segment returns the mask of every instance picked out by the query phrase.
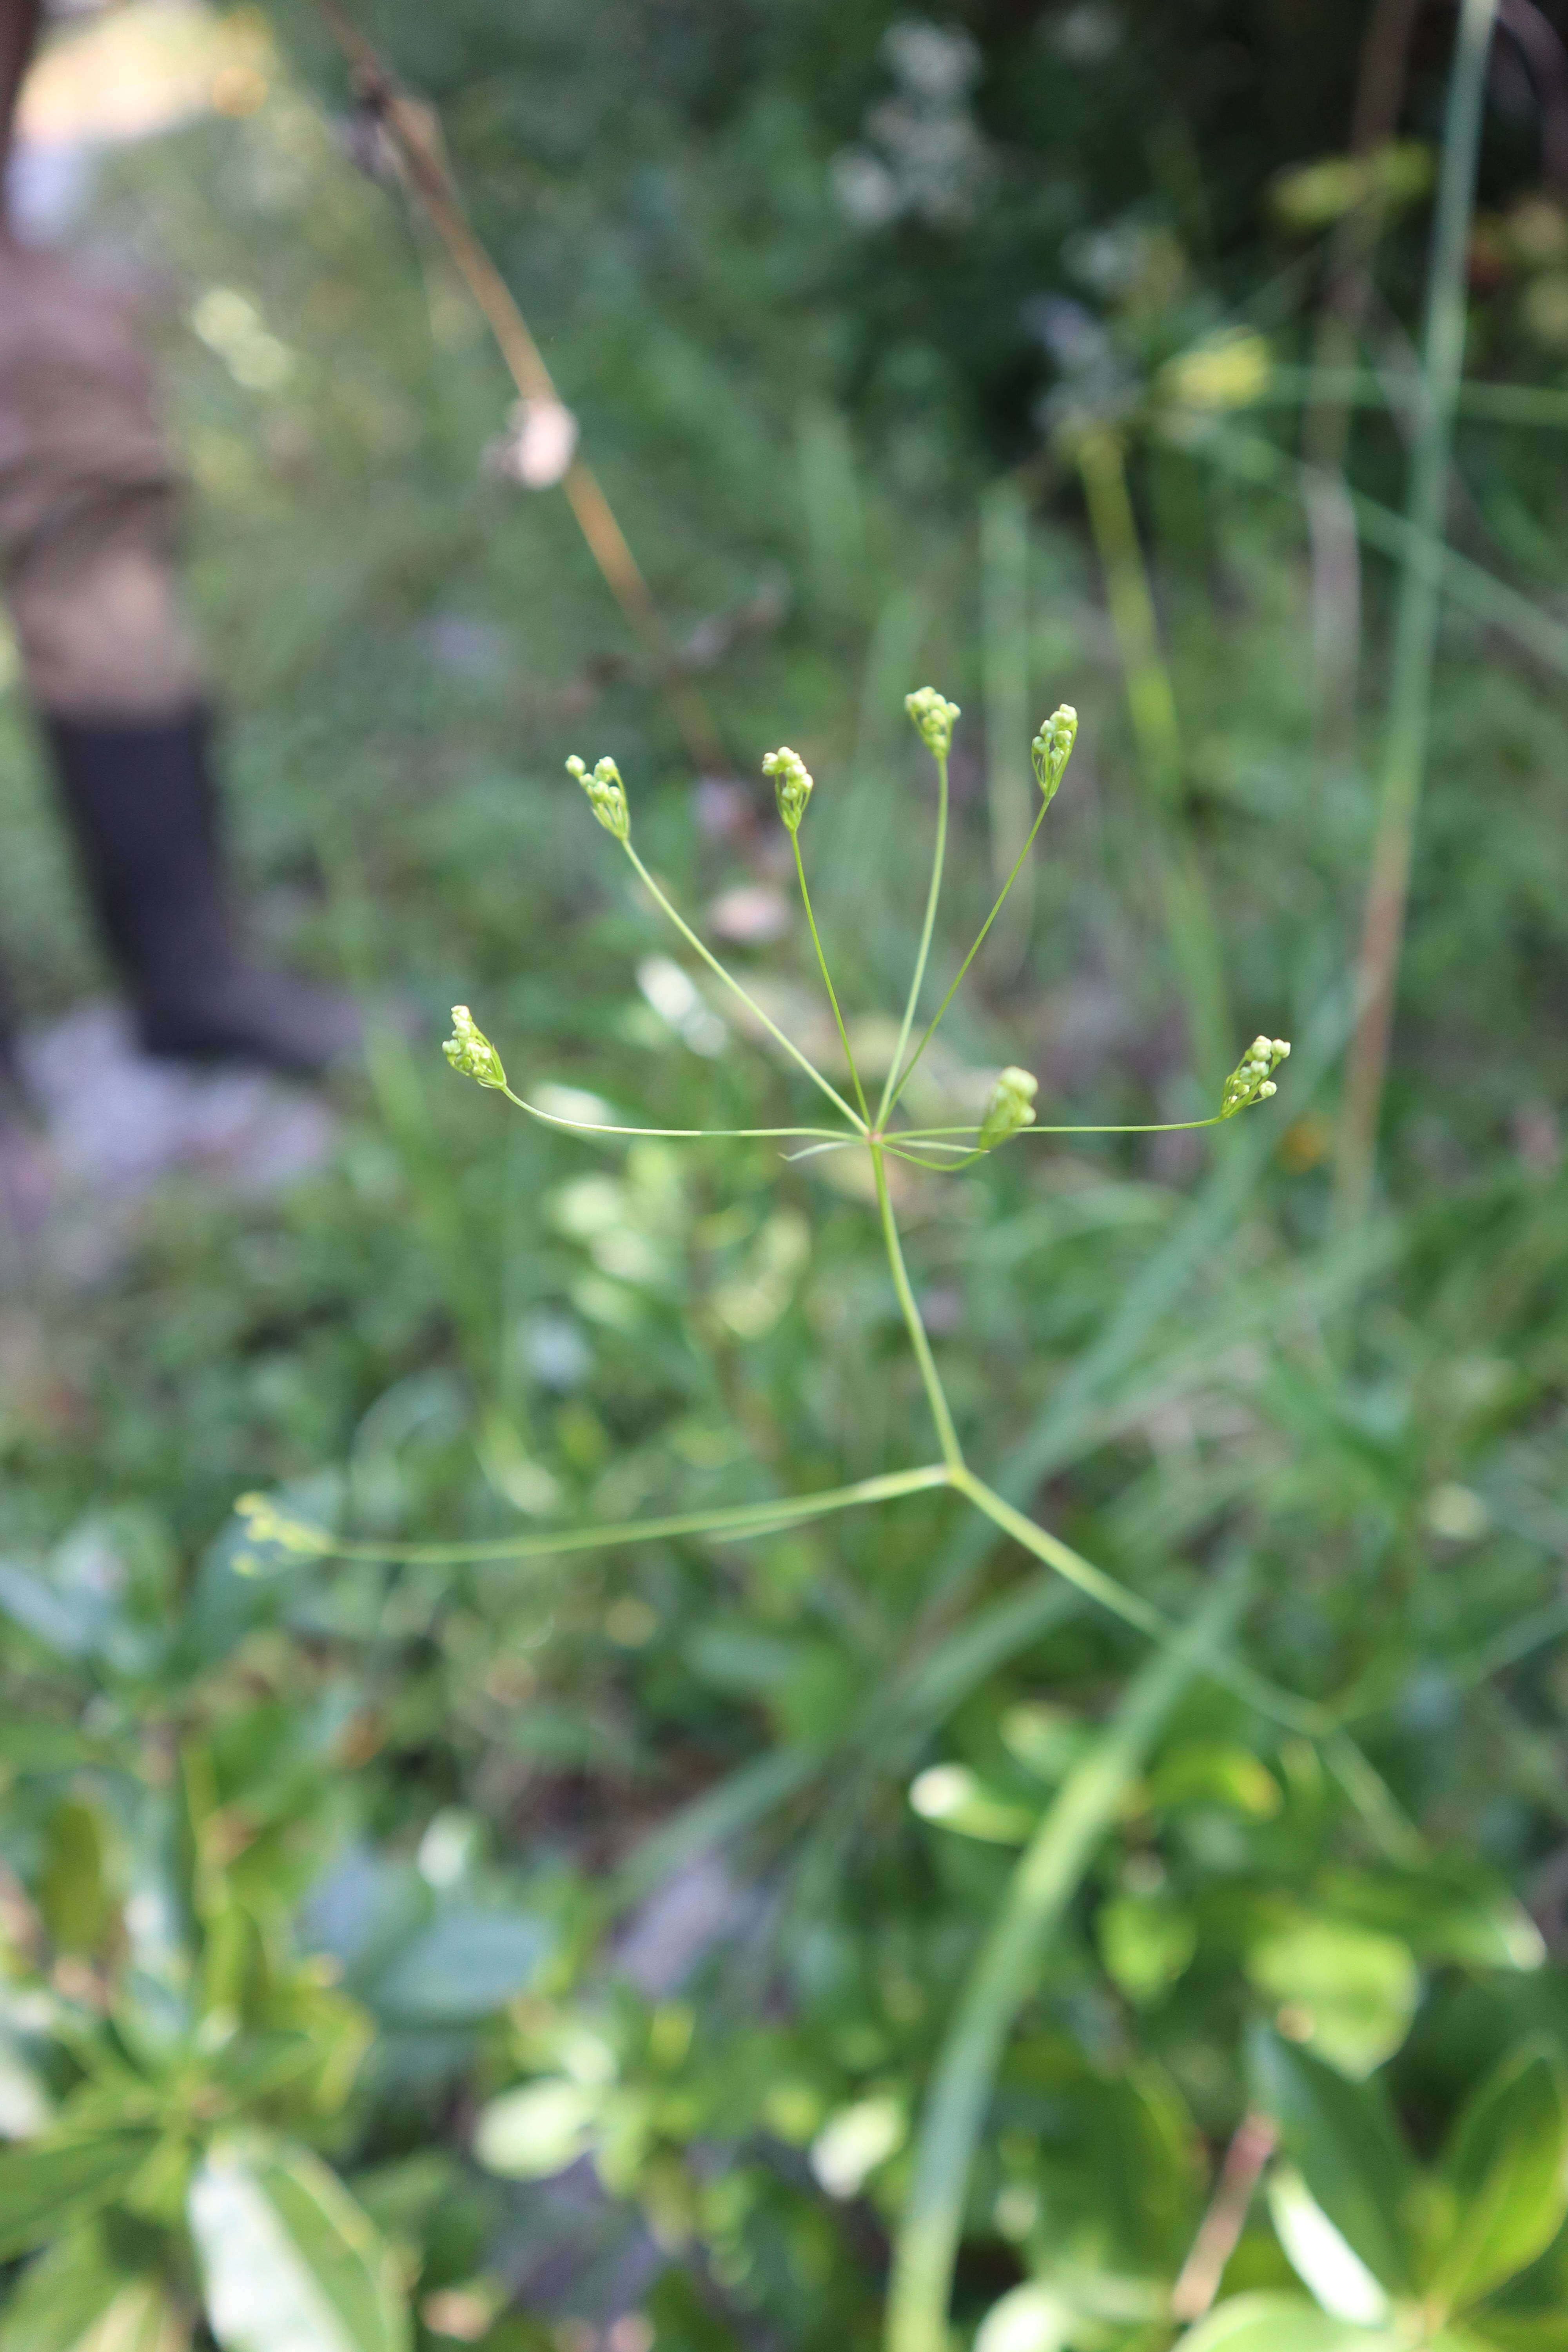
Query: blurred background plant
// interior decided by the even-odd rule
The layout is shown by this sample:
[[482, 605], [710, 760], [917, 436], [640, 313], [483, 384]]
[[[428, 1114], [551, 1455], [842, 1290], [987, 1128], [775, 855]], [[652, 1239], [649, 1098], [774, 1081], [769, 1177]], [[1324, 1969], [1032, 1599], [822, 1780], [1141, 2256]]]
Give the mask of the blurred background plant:
[[[1463, 248], [1467, 383], [1439, 509], [1445, 593], [1393, 1052], [1371, 1214], [1331, 1215], [1341, 1063], [1381, 776], [1420, 337], [1454, 13], [1316, 6], [392, 4], [357, 20], [437, 110], [471, 218], [521, 303], [736, 772], [694, 774], [638, 646], [556, 495], [510, 484], [485, 457], [516, 394], [303, 8], [218, 16], [144, 3], [66, 26], [33, 101], [23, 185], [72, 230], [163, 269], [202, 625], [231, 706], [237, 824], [268, 929], [325, 971], [397, 989], [428, 1018], [422, 1043], [386, 1038], [302, 1177], [219, 1181], [209, 1144], [155, 1184], [65, 1125], [85, 1170], [0, 1299], [5, 2352], [175, 2341], [195, 2326], [245, 2352], [485, 2341], [499, 2352], [837, 2351], [882, 2341], [891, 2249], [929, 2148], [932, 2075], [1026, 1863], [1124, 1731], [1142, 1651], [1014, 1549], [939, 1498], [742, 1544], [708, 1539], [466, 1566], [338, 1562], [249, 1542], [229, 1515], [245, 1489], [389, 1547], [766, 1501], [910, 1459], [921, 1402], [849, 1154], [782, 1169], [765, 1142], [673, 1150], [502, 1129], [489, 1097], [455, 1086], [436, 1049], [454, 998], [566, 1117], [686, 1127], [777, 1124], [786, 1079], [598, 856], [562, 760], [588, 732], [639, 780], [638, 844], [760, 1002], [837, 1072], [760, 754], [782, 738], [809, 766], [816, 903], [847, 960], [845, 1001], [898, 1003], [915, 952], [931, 810], [898, 698], [921, 676], [965, 706], [936, 968], [952, 970], [1033, 814], [1026, 746], [1040, 713], [1070, 693], [1083, 721], [1031, 899], [990, 941], [910, 1093], [924, 1124], [971, 1118], [997, 1069], [1041, 1074], [1041, 1123], [1184, 1118], [1213, 1099], [1203, 1007], [1293, 1038], [1288, 1095], [1210, 1148], [1200, 1138], [1021, 1146], [976, 1175], [896, 1171], [912, 1276], [960, 1427], [981, 1433], [998, 1489], [1159, 1606], [1184, 1608], [1235, 1559], [1249, 1566], [1247, 1654], [1308, 1699], [1341, 1698], [1414, 1832], [1393, 1857], [1302, 1740], [1194, 1681], [1126, 1771], [1043, 1935], [971, 2173], [959, 2174], [953, 2337], [984, 2352], [1564, 2343], [1563, 207], [1559, 11], [1512, 7], [1484, 59], [1479, 206]], [[46, 1045], [96, 977], [14, 694], [0, 701], [1, 924]], [[880, 1079], [894, 1044], [852, 1025], [862, 1074]]]

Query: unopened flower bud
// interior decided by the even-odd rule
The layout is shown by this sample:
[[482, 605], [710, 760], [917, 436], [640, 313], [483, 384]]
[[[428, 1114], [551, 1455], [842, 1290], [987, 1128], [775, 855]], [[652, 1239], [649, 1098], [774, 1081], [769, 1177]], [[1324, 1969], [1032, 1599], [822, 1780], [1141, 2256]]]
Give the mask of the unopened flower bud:
[[591, 773], [581, 758], [574, 754], [565, 763], [567, 771], [582, 786], [599, 823], [625, 845], [629, 839], [629, 814], [625, 788], [615, 761], [607, 757], [599, 759]]
[[1063, 704], [1043, 723], [1031, 746], [1035, 774], [1047, 806], [1057, 792], [1074, 747], [1079, 721], [1075, 708]]
[[321, 1533], [279, 1507], [271, 1496], [252, 1492], [237, 1498], [234, 1507], [249, 1540], [305, 1556], [319, 1555], [323, 1548]]
[[1024, 1128], [1035, 1124], [1034, 1099], [1037, 1092], [1037, 1080], [1030, 1074], [1016, 1066], [1003, 1069], [995, 1083], [981, 1125], [977, 1148], [983, 1150], [992, 1150]]
[[495, 1047], [475, 1024], [468, 1007], [460, 1005], [452, 1007], [453, 1035], [444, 1043], [443, 1052], [456, 1073], [470, 1077], [483, 1087], [500, 1089], [506, 1087], [505, 1071]]
[[959, 706], [947, 700], [934, 688], [925, 687], [906, 696], [906, 710], [926, 747], [937, 760], [944, 761], [950, 751], [954, 723], [961, 714]]
[[782, 821], [792, 835], [797, 833], [814, 786], [814, 780], [797, 753], [785, 745], [763, 757], [763, 772], [773, 779], [779, 814]]
[[1259, 1035], [1256, 1038], [1224, 1085], [1218, 1117], [1224, 1119], [1258, 1102], [1272, 1097], [1277, 1091], [1271, 1074], [1290, 1053], [1289, 1041]]

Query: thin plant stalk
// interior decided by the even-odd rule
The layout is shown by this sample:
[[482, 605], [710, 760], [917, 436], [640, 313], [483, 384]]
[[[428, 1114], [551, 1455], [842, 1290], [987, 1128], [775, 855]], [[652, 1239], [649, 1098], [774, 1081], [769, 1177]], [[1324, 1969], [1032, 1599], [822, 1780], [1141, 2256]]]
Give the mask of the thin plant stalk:
[[899, 1082], [901, 1065], [914, 1019], [931, 948], [944, 869], [949, 802], [948, 759], [945, 753], [935, 755], [938, 772], [938, 815], [931, 874], [917, 959], [895, 1051], [890, 1062], [877, 1117], [878, 1127], [885, 1125]]
[[341, 1538], [271, 1505], [268, 1516], [280, 1529], [272, 1535], [266, 1520], [253, 1527], [252, 1541], [278, 1544], [291, 1556], [419, 1566], [464, 1564], [537, 1558], [695, 1535], [721, 1535], [733, 1539], [769, 1533], [792, 1523], [943, 1487], [952, 1483], [952, 1465], [944, 1462], [871, 1477], [842, 1487], [758, 1504], [727, 1507], [664, 1517], [536, 1532], [523, 1537], [442, 1544]]
[[917, 1360], [950, 1478], [963, 1470], [963, 1457], [921, 1318], [909, 1279], [888, 1187], [882, 1148], [875, 1143], [869, 1147], [884, 1240], [896, 1293]]
[[[552, 378], [509, 286], [469, 226], [440, 147], [431, 134], [425, 109], [408, 101], [367, 39], [336, 0], [317, 0], [318, 8], [350, 64], [360, 100], [385, 131], [396, 150], [410, 186], [483, 317], [522, 401], [552, 406], [561, 405]], [[561, 487], [595, 562], [626, 620], [646, 646], [689, 750], [705, 772], [721, 775], [730, 764], [700, 693], [681, 670], [675, 646], [602, 487], [584, 458], [574, 453], [561, 477]]]
[[589, 1138], [598, 1136], [671, 1139], [789, 1139], [826, 1138], [837, 1143], [855, 1140], [831, 1130], [802, 1127], [773, 1128], [727, 1130], [710, 1129], [672, 1129], [571, 1120], [552, 1113], [521, 1097], [508, 1086], [498, 1090], [531, 1118], [568, 1133]]
[[1480, 144], [1487, 70], [1499, 0], [1464, 0], [1448, 91], [1430, 268], [1423, 355], [1424, 406], [1413, 446], [1407, 506], [1410, 530], [1400, 586], [1384, 761], [1358, 968], [1357, 1022], [1350, 1049], [1335, 1175], [1335, 1211], [1342, 1228], [1362, 1223], [1370, 1205], [1415, 838], [1427, 750], [1442, 591], [1445, 508], [1467, 326], [1466, 268]]
[[[962, 1464], [955, 1468], [951, 1483], [1005, 1533], [1111, 1613], [1163, 1647], [1169, 1648], [1183, 1638], [1177, 1623], [1007, 1502]], [[1285, 1692], [1237, 1660], [1215, 1658], [1212, 1665], [1215, 1677], [1271, 1720], [1305, 1737], [1321, 1739], [1336, 1736], [1334, 1718], [1323, 1708]]]
[[1043, 822], [1047, 803], [1044, 802], [995, 900], [946, 993], [880, 1110], [879, 1124], [885, 1123], [931, 1042], [1022, 870]]
[[798, 829], [791, 829], [790, 838], [804, 908], [822, 977], [842, 1045], [862, 1120], [869, 1126], [869, 1110], [847, 1027], [842, 1015], [813, 910], [799, 845]]
[[1217, 929], [1201, 867], [1179, 830], [1183, 742], [1170, 673], [1163, 654], [1147, 572], [1128, 488], [1121, 441], [1110, 428], [1099, 426], [1082, 435], [1077, 452], [1095, 545], [1100, 557], [1149, 808], [1150, 828], [1171, 948], [1185, 995], [1194, 1055], [1205, 1082], [1225, 1066], [1229, 1029]]
[[629, 840], [622, 845], [635, 869], [663, 912], [718, 978], [743, 1003], [773, 1039], [847, 1118], [857, 1130], [864, 1133], [865, 1122], [801, 1050], [786, 1035], [709, 949], [675, 908], [644, 865]]
[[885, 2352], [950, 2352], [948, 2310], [974, 2158], [1010, 2032], [1038, 1979], [1042, 1961], [1140, 1770], [1175, 1706], [1237, 1619], [1246, 1590], [1237, 1575], [1220, 1582], [1172, 1648], [1154, 1655], [1138, 1673], [1091, 1751], [1068, 1778], [1019, 1861], [959, 2000], [936, 2065], [915, 2146], [913, 2179], [894, 2247]]

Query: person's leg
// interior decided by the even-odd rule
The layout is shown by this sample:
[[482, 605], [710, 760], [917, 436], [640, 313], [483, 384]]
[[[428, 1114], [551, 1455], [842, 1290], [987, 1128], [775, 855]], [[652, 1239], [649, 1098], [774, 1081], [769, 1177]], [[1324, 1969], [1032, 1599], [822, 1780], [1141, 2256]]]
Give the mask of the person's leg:
[[52, 257], [19, 254], [0, 249], [0, 557], [28, 690], [47, 743], [103, 937], [126, 986], [144, 1046], [155, 1054], [234, 1057], [300, 1072], [318, 1069], [354, 1047], [360, 1028], [351, 1002], [290, 975], [255, 969], [241, 953], [228, 896], [211, 759], [212, 726], [200, 665], [179, 610], [175, 562], [178, 480], [155, 418], [152, 378], [110, 303]]

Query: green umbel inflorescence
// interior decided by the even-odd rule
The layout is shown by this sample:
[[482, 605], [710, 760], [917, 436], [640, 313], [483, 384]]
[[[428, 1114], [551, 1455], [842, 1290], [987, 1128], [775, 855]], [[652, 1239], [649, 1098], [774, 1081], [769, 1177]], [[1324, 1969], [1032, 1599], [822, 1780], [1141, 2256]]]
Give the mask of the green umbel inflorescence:
[[797, 753], [786, 745], [766, 755], [762, 763], [763, 773], [773, 780], [780, 819], [792, 835], [797, 833], [814, 787], [814, 780]]
[[625, 845], [629, 840], [629, 814], [625, 788], [615, 761], [607, 756], [600, 759], [590, 772], [581, 758], [574, 754], [565, 763], [567, 771], [582, 786], [599, 823]]
[[1244, 1108], [1272, 1097], [1277, 1091], [1271, 1074], [1290, 1053], [1289, 1042], [1258, 1035], [1225, 1082], [1218, 1116], [1222, 1119], [1229, 1118]]
[[1062, 704], [1045, 720], [1032, 743], [1031, 753], [1037, 783], [1047, 806], [1057, 792], [1073, 750], [1079, 725], [1077, 710], [1071, 706]]
[[1037, 1081], [1030, 1073], [1012, 1065], [1000, 1073], [984, 1112], [978, 1138], [978, 1149], [984, 1151], [993, 1150], [1026, 1127], [1035, 1124], [1034, 1099], [1037, 1092]]
[[906, 710], [926, 747], [938, 761], [945, 761], [950, 751], [954, 723], [961, 715], [960, 707], [945, 698], [936, 688], [928, 686], [910, 693], [905, 699]]
[[461, 1005], [452, 1007], [453, 1035], [444, 1043], [443, 1051], [454, 1070], [485, 1087], [497, 1089], [506, 1089], [506, 1075], [496, 1048], [475, 1024], [468, 1007]]

